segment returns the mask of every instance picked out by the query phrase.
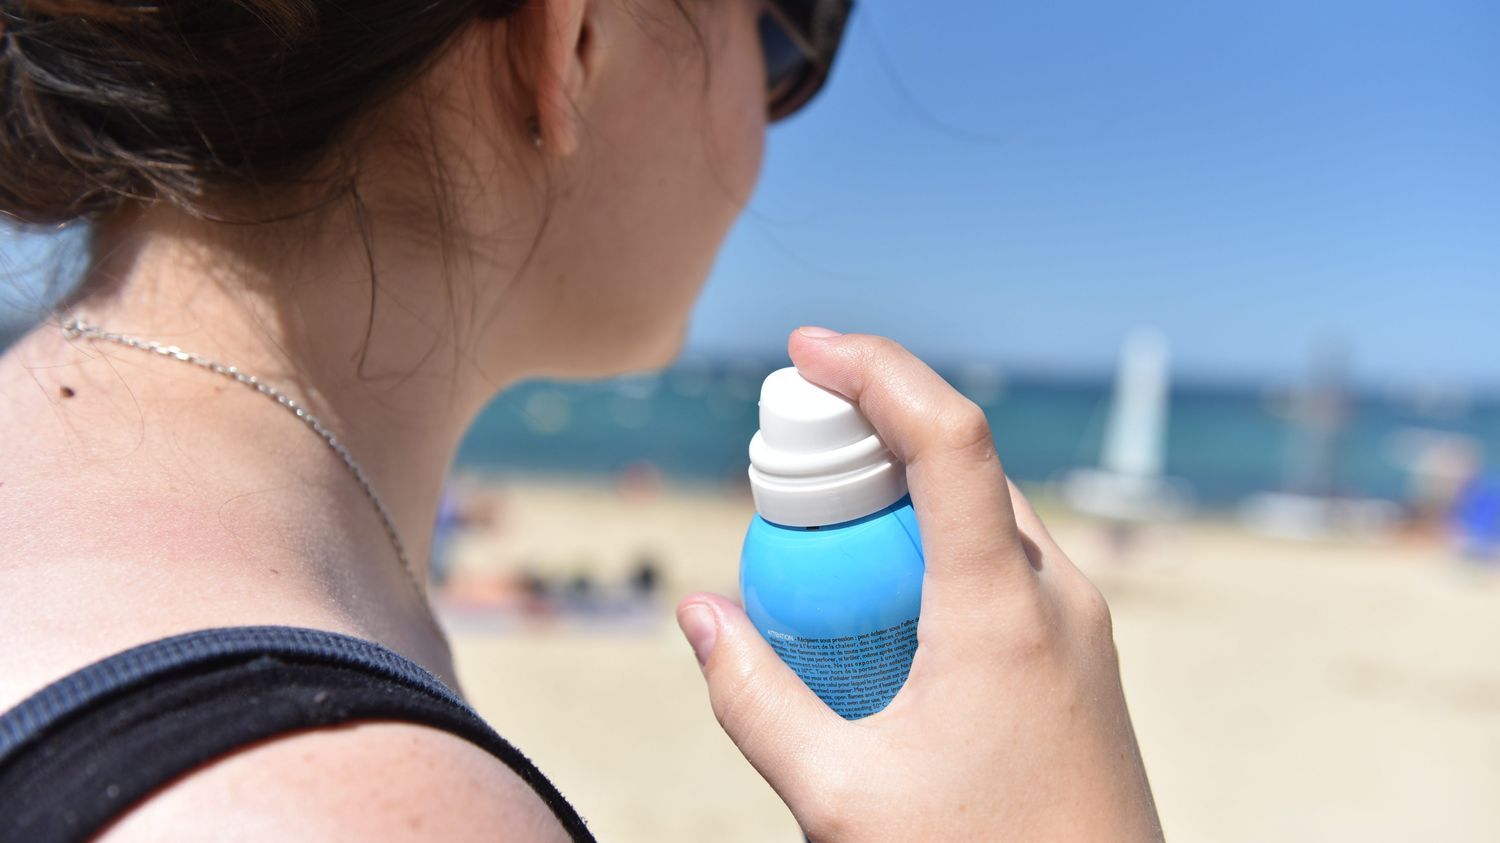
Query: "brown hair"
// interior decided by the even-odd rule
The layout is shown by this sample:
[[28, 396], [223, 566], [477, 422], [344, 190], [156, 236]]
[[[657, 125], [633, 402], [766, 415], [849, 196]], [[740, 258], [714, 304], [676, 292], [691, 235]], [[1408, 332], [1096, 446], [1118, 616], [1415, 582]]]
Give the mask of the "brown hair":
[[136, 199], [165, 199], [198, 215], [211, 217], [221, 197], [307, 179], [358, 118], [414, 80], [461, 28], [477, 16], [500, 17], [513, 12], [522, 0], [341, 0], [164, 0], [0, 0], [0, 105], [6, 118], [0, 128], [0, 212], [24, 223], [53, 224], [105, 215]]

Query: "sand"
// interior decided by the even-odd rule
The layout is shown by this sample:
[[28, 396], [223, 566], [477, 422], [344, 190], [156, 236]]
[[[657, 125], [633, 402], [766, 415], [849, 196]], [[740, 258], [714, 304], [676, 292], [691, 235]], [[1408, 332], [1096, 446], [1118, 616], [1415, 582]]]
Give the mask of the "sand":
[[[1348, 840], [1500, 841], [1500, 580], [1459, 566], [1433, 543], [1296, 543], [1251, 536], [1229, 523], [1200, 521], [1152, 527], [1125, 563], [1110, 558], [1097, 525], [1043, 504], [1043, 513], [1059, 542], [1111, 600], [1126, 692], [1168, 838], [1181, 841]], [[670, 614], [677, 597], [699, 588], [735, 594], [737, 555], [751, 506], [744, 494], [711, 488], [648, 488], [624, 495], [605, 485], [518, 476], [495, 485], [502, 515], [492, 531], [468, 531], [454, 543], [460, 573], [512, 571], [523, 565], [544, 572], [592, 571], [605, 584], [625, 577], [643, 550], [668, 569], [662, 606], [640, 622], [613, 627], [564, 622], [540, 629], [449, 612], [464, 688], [480, 711], [552, 777], [604, 841], [794, 841], [802, 837], [782, 802], [743, 759], [713, 719], [699, 671]]]

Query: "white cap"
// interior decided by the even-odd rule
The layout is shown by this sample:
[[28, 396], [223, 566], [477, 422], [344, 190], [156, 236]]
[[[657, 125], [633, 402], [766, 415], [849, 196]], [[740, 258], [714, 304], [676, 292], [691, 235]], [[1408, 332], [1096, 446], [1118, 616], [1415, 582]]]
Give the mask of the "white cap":
[[875, 513], [900, 499], [907, 491], [904, 466], [894, 457], [852, 401], [803, 378], [793, 366], [773, 371], [763, 383], [759, 404], [760, 428], [749, 444], [749, 476], [755, 507], [764, 520], [786, 526], [823, 526], [853, 520]]

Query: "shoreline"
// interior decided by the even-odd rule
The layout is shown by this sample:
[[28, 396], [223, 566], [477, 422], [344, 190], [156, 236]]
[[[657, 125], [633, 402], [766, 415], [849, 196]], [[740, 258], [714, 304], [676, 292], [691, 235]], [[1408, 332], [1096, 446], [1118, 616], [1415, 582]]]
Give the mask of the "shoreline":
[[[1489, 841], [1500, 837], [1500, 577], [1456, 563], [1442, 547], [1413, 541], [1367, 544], [1330, 540], [1308, 543], [1254, 536], [1221, 518], [1151, 526], [1138, 535], [1130, 561], [1112, 564], [1107, 536], [1095, 523], [1037, 501], [1051, 533], [1110, 600], [1127, 697], [1168, 839], [1232, 841], [1324, 839]], [[628, 485], [510, 474], [480, 481], [501, 510], [491, 532], [454, 536], [455, 571], [501, 574], [522, 563], [563, 576], [587, 569], [601, 585], [623, 581], [643, 548], [663, 567], [657, 602], [627, 625], [570, 620], [488, 629], [446, 612], [465, 689], [482, 715], [549, 774], [604, 840], [800, 840], [787, 809], [717, 727], [698, 668], [671, 615], [685, 594], [704, 589], [735, 597], [739, 548], [752, 508], [748, 494], [671, 483]]]

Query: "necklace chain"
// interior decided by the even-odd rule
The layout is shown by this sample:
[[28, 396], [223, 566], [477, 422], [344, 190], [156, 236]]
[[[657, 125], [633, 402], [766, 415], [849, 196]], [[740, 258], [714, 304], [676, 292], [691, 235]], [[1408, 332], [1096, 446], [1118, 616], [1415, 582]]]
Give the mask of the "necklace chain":
[[372, 503], [393, 545], [407, 579], [421, 601], [435, 629], [439, 629], [424, 589], [414, 570], [388, 510], [360, 465], [341, 442], [310, 412], [297, 401], [269, 384], [232, 366], [228, 366], [172, 345], [166, 345], [132, 336], [105, 331], [81, 319], [69, 318], [62, 325], [63, 334], [69, 338], [86, 337], [102, 339], [191, 363], [231, 378], [255, 389], [285, 407], [322, 438], [331, 450], [341, 458]]

